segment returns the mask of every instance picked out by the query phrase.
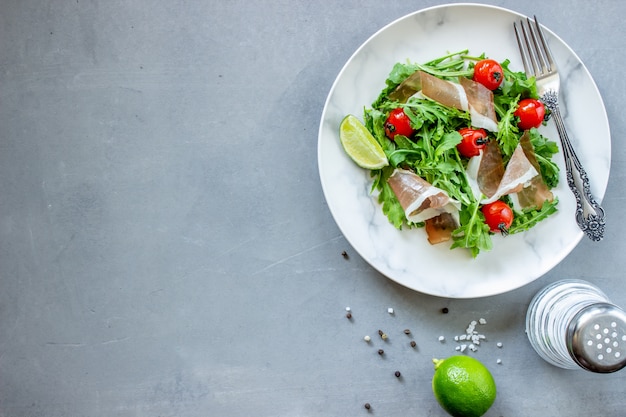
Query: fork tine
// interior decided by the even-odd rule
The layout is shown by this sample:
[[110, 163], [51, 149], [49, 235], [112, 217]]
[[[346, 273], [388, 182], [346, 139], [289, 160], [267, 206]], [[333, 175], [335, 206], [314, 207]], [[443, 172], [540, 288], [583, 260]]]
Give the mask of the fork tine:
[[529, 17], [527, 20], [530, 35], [536, 56], [538, 65], [541, 69], [541, 75], [548, 73], [548, 65], [547, 60], [545, 57], [545, 52], [542, 47], [544, 47], [538, 41], [537, 30], [541, 30], [540, 29], [536, 21], [535, 24], [536, 28], [533, 30], [532, 24]]
[[529, 60], [533, 68], [535, 76], [539, 76], [542, 71], [542, 65], [533, 32], [532, 27], [529, 20], [528, 17], [525, 25], [523, 20], [520, 23], [524, 37], [525, 42], [529, 56]]
[[555, 64], [549, 47], [545, 39], [543, 32], [539, 23], [536, 16], [534, 16], [536, 31], [541, 42], [543, 49], [544, 54], [549, 66], [549, 71], [556, 71], [556, 64]]
[[526, 70], [527, 76], [537, 76], [540, 70], [533, 52], [535, 50], [531, 44], [529, 34], [525, 24], [523, 20], [520, 20], [520, 24], [523, 41], [523, 46], [528, 59], [528, 69]]
[[516, 37], [524, 69], [527, 76], [530, 76], [531, 72], [527, 58], [526, 48], [524, 46], [521, 36], [520, 32], [516, 23], [514, 22], [513, 24]]

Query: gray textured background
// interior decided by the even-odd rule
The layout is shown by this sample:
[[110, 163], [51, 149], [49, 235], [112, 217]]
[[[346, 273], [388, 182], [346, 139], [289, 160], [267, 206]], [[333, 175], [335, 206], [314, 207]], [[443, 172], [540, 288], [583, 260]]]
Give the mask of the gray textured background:
[[[604, 204], [609, 216], [605, 240], [598, 244], [585, 240], [555, 269], [532, 284], [504, 295], [475, 300], [447, 300], [412, 292], [381, 276], [350, 250], [327, 209], [318, 179], [316, 153], [317, 129], [324, 101], [336, 75], [355, 49], [379, 28], [406, 14], [440, 1], [208, 1], [0, 0], [0, 416], [339, 416], [368, 415], [362, 404], [370, 401], [377, 416], [445, 416], [430, 392], [431, 357], [454, 354], [453, 335], [462, 333], [470, 320], [485, 317], [488, 342], [475, 354], [493, 370], [500, 393], [488, 416], [623, 416], [625, 374], [601, 375], [556, 369], [543, 362], [527, 344], [522, 321], [530, 298], [540, 287], [564, 276], [594, 281], [618, 303], [626, 306], [623, 203], [626, 152], [621, 144], [626, 125], [623, 76], [626, 2], [618, 1], [496, 1], [486, 2], [538, 17], [576, 51], [592, 73], [605, 100], [612, 133], [612, 171]], [[382, 327], [391, 335], [382, 359], [361, 338]], [[412, 329], [418, 349], [407, 348], [406, 326]], [[344, 307], [351, 305], [355, 319], [347, 321]]]

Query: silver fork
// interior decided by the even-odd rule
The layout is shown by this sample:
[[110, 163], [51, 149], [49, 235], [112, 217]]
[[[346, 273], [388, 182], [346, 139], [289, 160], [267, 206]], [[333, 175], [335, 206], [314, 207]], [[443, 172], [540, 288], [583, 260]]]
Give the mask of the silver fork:
[[603, 209], [597, 202], [591, 193], [588, 177], [574, 150], [570, 141], [559, 109], [558, 100], [560, 80], [557, 68], [540, 26], [535, 15], [533, 25], [530, 19], [520, 20], [519, 24], [520, 28], [514, 22], [514, 28], [525, 72], [528, 77], [535, 76], [540, 99], [550, 111], [560, 137], [563, 150], [568, 185], [575, 196], [577, 206], [576, 213], [576, 220], [580, 228], [592, 241], [600, 241], [603, 237], [605, 226], [605, 214]]

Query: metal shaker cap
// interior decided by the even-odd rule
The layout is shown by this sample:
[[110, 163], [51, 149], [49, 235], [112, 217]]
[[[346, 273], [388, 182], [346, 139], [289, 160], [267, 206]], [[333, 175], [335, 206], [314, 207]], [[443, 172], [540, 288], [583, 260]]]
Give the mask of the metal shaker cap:
[[626, 366], [626, 313], [615, 305], [607, 303], [597, 303], [585, 307], [572, 318], [567, 330], [567, 347], [571, 357], [583, 368], [590, 371], [600, 373], [609, 373], [617, 371]]

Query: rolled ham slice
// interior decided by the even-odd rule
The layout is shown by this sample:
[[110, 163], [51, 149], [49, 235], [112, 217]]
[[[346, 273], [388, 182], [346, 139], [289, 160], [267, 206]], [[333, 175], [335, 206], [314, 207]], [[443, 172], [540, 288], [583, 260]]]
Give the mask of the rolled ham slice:
[[482, 201], [483, 204], [487, 204], [492, 203], [505, 195], [519, 192], [525, 187], [530, 185], [531, 180], [539, 175], [539, 173], [527, 158], [520, 144], [518, 144], [507, 165], [504, 174], [496, 191], [492, 196]]
[[496, 141], [489, 141], [486, 146], [479, 155], [470, 158], [467, 167], [468, 180], [472, 189], [475, 198], [479, 200], [484, 196], [488, 198], [494, 196], [497, 192], [505, 172], [501, 151]]
[[458, 84], [450, 81], [441, 79], [422, 71], [417, 71], [406, 79], [389, 95], [390, 99], [404, 103], [413, 95], [419, 91], [424, 96], [445, 106], [464, 111], [469, 111], [472, 125], [477, 128], [483, 128], [493, 132], [498, 132], [498, 126], [492, 92], [481, 84], [460, 76]]
[[440, 79], [427, 73], [420, 71], [422, 89], [421, 90], [423, 95], [443, 105], [465, 111], [469, 110], [467, 95], [462, 85], [445, 80]]
[[389, 179], [388, 183], [399, 201], [405, 213], [406, 218], [410, 221], [416, 223], [420, 223], [445, 213], [449, 213], [456, 217], [460, 208], [460, 202], [450, 198], [446, 192], [438, 188], [433, 186], [425, 180], [409, 170], [396, 168]]
[[400, 102], [400, 103], [404, 103], [412, 96], [416, 93], [421, 90], [422, 86], [421, 77], [422, 71], [416, 71], [408, 77], [401, 83], [397, 86], [395, 90], [388, 95], [389, 99]]
[[425, 230], [427, 234], [429, 243], [433, 245], [450, 240], [454, 231], [458, 226], [457, 220], [449, 213], [443, 213], [425, 221]]
[[472, 127], [483, 128], [493, 132], [498, 132], [498, 125], [493, 96], [493, 92], [481, 84], [467, 78], [460, 77], [459, 81], [467, 96]]
[[495, 141], [491, 141], [479, 155], [471, 158], [466, 169], [468, 180], [474, 195], [483, 204], [490, 204], [505, 195], [510, 195], [517, 206], [524, 208], [535, 206], [541, 208], [544, 202], [553, 200], [553, 196], [540, 174], [540, 170], [528, 132], [524, 132], [519, 143], [506, 166], [504, 167], [500, 150]]
[[[534, 206], [540, 209], [545, 201], [553, 201], [554, 196], [545, 183], [541, 175], [538, 175], [533, 178], [527, 186], [517, 193], [517, 200], [519, 205], [523, 208], [533, 207]], [[540, 168], [535, 155], [534, 149], [530, 140], [530, 135], [528, 131], [525, 132], [520, 139], [520, 145], [523, 150], [526, 157], [535, 169], [539, 172]]]

